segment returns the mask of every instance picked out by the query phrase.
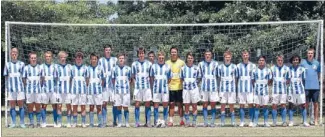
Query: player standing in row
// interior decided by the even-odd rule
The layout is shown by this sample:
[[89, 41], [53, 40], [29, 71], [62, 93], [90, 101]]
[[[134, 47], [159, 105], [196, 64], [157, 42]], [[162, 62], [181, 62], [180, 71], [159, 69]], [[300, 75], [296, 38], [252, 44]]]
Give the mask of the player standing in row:
[[167, 121], [168, 113], [169, 93], [168, 84], [170, 83], [171, 75], [171, 69], [168, 64], [165, 63], [165, 55], [164, 53], [160, 51], [157, 55], [158, 55], [158, 63], [153, 64], [150, 71], [150, 77], [153, 89], [153, 93], [154, 111], [154, 125], [157, 126], [157, 121], [159, 117], [159, 113], [158, 111], [159, 107], [159, 103], [162, 102], [163, 108], [163, 118], [165, 122]]
[[217, 76], [218, 62], [214, 60], [212, 60], [212, 53], [210, 50], [206, 50], [204, 54], [205, 58], [205, 60], [200, 62], [198, 66], [199, 66], [201, 77], [202, 75], [201, 90], [201, 96], [203, 104], [203, 111], [204, 127], [208, 127], [208, 111], [207, 109], [209, 102], [212, 109], [211, 112], [212, 113], [210, 126], [215, 128], [216, 108], [216, 102], [219, 101], [217, 83]]
[[59, 59], [59, 63], [57, 66], [57, 74], [58, 78], [56, 99], [57, 107], [57, 121], [58, 125], [55, 127], [61, 127], [62, 125], [62, 104], [66, 104], [67, 110], [67, 127], [71, 127], [71, 99], [70, 94], [71, 74], [71, 65], [66, 63], [66, 58], [67, 60], [68, 55], [65, 51], [61, 51], [58, 53]]
[[254, 99], [254, 94], [253, 90], [254, 90], [252, 82], [251, 82], [253, 70], [257, 69], [256, 68], [256, 65], [249, 61], [249, 56], [250, 58], [249, 52], [246, 50], [245, 49], [242, 53], [242, 63], [237, 64], [237, 71], [236, 76], [238, 79], [237, 87], [238, 95], [239, 102], [240, 106], [239, 112], [240, 116], [240, 125], [238, 126], [243, 127], [245, 123], [244, 121], [245, 115], [244, 107], [245, 109], [245, 104], [248, 104], [249, 110], [249, 119], [250, 117], [249, 127], [251, 127], [253, 126], [254, 114], [254, 105], [253, 107]]
[[103, 127], [102, 114], [102, 109], [103, 99], [102, 90], [104, 83], [104, 78], [103, 69], [102, 67], [98, 65], [98, 56], [93, 53], [90, 56], [90, 61], [91, 65], [87, 67], [87, 76], [88, 96], [88, 103], [90, 106], [90, 110], [89, 114], [90, 120], [90, 127], [94, 127], [94, 108], [96, 105], [98, 123], [98, 127]]
[[102, 108], [103, 120], [103, 126], [105, 127], [107, 124], [107, 103], [112, 102], [113, 108], [112, 107], [113, 121], [113, 126], [115, 126], [117, 125], [116, 120], [116, 116], [117, 108], [114, 104], [113, 102], [114, 94], [114, 88], [112, 82], [112, 72], [114, 67], [116, 66], [117, 58], [111, 56], [112, 49], [111, 45], [105, 45], [104, 50], [104, 57], [100, 58], [98, 64], [100, 66], [104, 69], [104, 74], [105, 82], [103, 92], [103, 104]]
[[295, 55], [290, 60], [290, 61], [292, 64], [292, 66], [290, 68], [289, 75], [290, 79], [290, 83], [288, 96], [289, 108], [289, 126], [293, 126], [294, 125], [293, 120], [293, 113], [294, 113], [293, 109], [294, 105], [299, 105], [300, 107], [303, 121], [303, 125], [306, 127], [308, 127], [310, 126], [307, 121], [307, 113], [305, 104], [306, 102], [306, 98], [304, 86], [303, 84], [306, 78], [306, 69], [298, 65], [301, 63], [301, 59], [299, 56]]
[[286, 113], [287, 93], [287, 86], [285, 85], [289, 84], [289, 67], [283, 64], [283, 57], [284, 56], [280, 55], [276, 57], [276, 59], [277, 65], [271, 67], [272, 75], [272, 84], [273, 82], [272, 89], [273, 93], [272, 94], [272, 113], [273, 125], [271, 126], [276, 126], [277, 124], [277, 106], [280, 105], [281, 105], [281, 111], [282, 123], [283, 121], [282, 126], [287, 126], [286, 119]]
[[41, 114], [40, 111], [42, 95], [41, 84], [41, 80], [40, 80], [42, 72], [42, 70], [41, 66], [37, 64], [37, 56], [35, 52], [31, 52], [30, 54], [29, 52], [29, 60], [30, 64], [29, 64], [24, 67], [23, 80], [26, 86], [25, 85], [26, 93], [26, 102], [28, 106], [28, 111], [30, 122], [30, 123], [29, 127], [34, 128], [34, 111], [33, 113], [34, 106], [36, 110], [37, 126], [35, 127], [40, 127]]
[[266, 57], [264, 56], [260, 56], [258, 60], [258, 68], [257, 68], [253, 71], [252, 78], [252, 82], [254, 85], [254, 93], [255, 91], [254, 100], [255, 108], [254, 119], [254, 123], [253, 127], [258, 126], [258, 122], [260, 110], [260, 106], [263, 106], [264, 120], [264, 125], [265, 127], [269, 127], [270, 126], [268, 123], [268, 113], [269, 115], [268, 108], [269, 96], [268, 87], [271, 83], [272, 75], [272, 73], [270, 69], [266, 67]]
[[182, 82], [180, 78], [180, 70], [185, 64], [183, 60], [179, 59], [178, 54], [178, 49], [175, 47], [171, 47], [173, 48], [170, 48], [171, 59], [165, 62], [171, 67], [172, 75], [171, 81], [169, 84], [169, 101], [170, 105], [169, 110], [170, 122], [169, 120], [168, 126], [173, 126], [173, 120], [175, 108], [175, 102], [178, 107], [178, 111], [180, 118], [180, 124], [181, 126], [184, 125], [183, 116], [182, 92], [183, 88]]
[[146, 119], [147, 127], [151, 127], [150, 118], [151, 120], [151, 109], [150, 102], [152, 99], [152, 95], [151, 91], [150, 84], [149, 72], [152, 65], [150, 61], [145, 60], [145, 49], [141, 46], [137, 51], [137, 55], [139, 59], [139, 60], [132, 63], [132, 76], [135, 86], [134, 93], [133, 91], [135, 103], [135, 127], [140, 127], [140, 104], [143, 100], [145, 103], [145, 109]]
[[199, 80], [198, 79], [200, 76], [200, 70], [198, 66], [194, 65], [194, 57], [192, 53], [190, 51], [186, 56], [186, 65], [182, 67], [181, 72], [181, 78], [183, 82], [183, 102], [185, 105], [185, 117], [186, 123], [185, 121], [185, 126], [188, 127], [190, 126], [189, 115], [189, 111], [190, 105], [192, 105], [192, 109], [193, 117], [192, 126], [195, 127], [196, 127], [197, 112], [197, 102], [201, 101], [200, 100], [200, 94], [199, 89], [197, 84]]
[[55, 102], [56, 96], [55, 92], [56, 88], [55, 89], [57, 79], [56, 66], [57, 65], [53, 63], [53, 55], [51, 51], [46, 51], [44, 55], [45, 59], [45, 63], [42, 64], [41, 67], [43, 71], [42, 72], [42, 91], [43, 89], [42, 98], [42, 102], [41, 100], [42, 106], [41, 112], [42, 118], [42, 127], [46, 127], [46, 111], [47, 105], [51, 103], [52, 104], [53, 112], [52, 110], [54, 120], [54, 124], [56, 127], [57, 121], [57, 111]]
[[[152, 65], [155, 64], [155, 53], [153, 51], [149, 51], [151, 52], [148, 52], [147, 57], [148, 55], [149, 63], [150, 61]], [[151, 91], [153, 91], [152, 87], [153, 85], [151, 82], [150, 84], [151, 88], [150, 86]], [[147, 121], [147, 113], [145, 113], [145, 121]], [[147, 124], [146, 122], [144, 126], [145, 126], [146, 128]]]
[[10, 106], [10, 114], [12, 121], [12, 122], [9, 128], [14, 128], [16, 125], [16, 112], [15, 108], [17, 103], [19, 107], [20, 127], [22, 128], [26, 128], [24, 121], [25, 113], [24, 106], [25, 95], [23, 82], [22, 78], [25, 64], [24, 63], [24, 62], [18, 60], [18, 55], [19, 53], [17, 48], [12, 48], [10, 53], [11, 59], [11, 61], [7, 62], [4, 69], [3, 75], [5, 76], [5, 80], [7, 81], [5, 86], [6, 90], [8, 93], [8, 98]]
[[118, 56], [118, 65], [114, 67], [112, 78], [113, 85], [115, 89], [115, 93], [114, 98], [115, 104], [113, 105], [117, 106], [117, 111], [118, 123], [117, 127], [121, 127], [122, 125], [122, 113], [121, 111], [123, 106], [125, 121], [125, 125], [126, 127], [130, 127], [129, 122], [129, 112], [128, 108], [130, 105], [130, 94], [131, 74], [131, 69], [130, 67], [125, 65], [125, 54], [119, 53]]
[[80, 105], [81, 109], [82, 127], [86, 127], [85, 123], [86, 119], [86, 107], [85, 109], [87, 102], [87, 87], [86, 82], [87, 70], [87, 66], [83, 64], [83, 60], [84, 56], [82, 52], [76, 52], [75, 55], [75, 65], [72, 66], [71, 76], [72, 78], [71, 96], [73, 109], [73, 122], [72, 127], [76, 127], [77, 123], [78, 111], [78, 105]]

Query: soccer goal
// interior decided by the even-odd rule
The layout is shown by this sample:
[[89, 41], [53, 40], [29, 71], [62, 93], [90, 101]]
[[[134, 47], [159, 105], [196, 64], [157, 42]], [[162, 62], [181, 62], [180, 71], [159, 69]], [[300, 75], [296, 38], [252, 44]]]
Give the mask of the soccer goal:
[[[204, 58], [203, 54], [206, 49], [212, 50], [214, 54], [214, 59], [220, 62], [223, 62], [223, 51], [230, 50], [233, 54], [233, 63], [237, 63], [241, 62], [241, 51], [246, 50], [250, 51], [250, 61], [257, 63], [258, 55], [265, 55], [267, 58], [267, 65], [275, 64], [275, 57], [280, 54], [284, 55], [284, 60], [285, 64], [289, 65], [289, 59], [294, 55], [299, 55], [303, 58], [306, 58], [308, 48], [312, 47], [316, 49], [316, 53], [315, 57], [321, 62], [321, 83], [323, 83], [324, 71], [323, 20], [312, 20], [310, 21], [289, 21], [267, 22], [218, 23], [190, 24], [79, 24], [57, 23], [12, 22], [5, 22], [5, 62], [10, 61], [10, 51], [12, 47], [16, 47], [20, 50], [18, 59], [28, 64], [28, 53], [32, 51], [37, 52], [39, 63], [43, 63], [44, 59], [43, 55], [45, 51], [50, 50], [54, 53], [54, 57], [59, 51], [64, 50], [69, 54], [68, 59], [68, 63], [73, 63], [73, 56], [76, 51], [81, 51], [85, 53], [85, 62], [88, 63], [90, 53], [95, 53], [101, 57], [103, 54], [103, 45], [111, 44], [113, 51], [113, 56], [122, 51], [127, 54], [127, 64], [131, 65], [132, 60], [136, 60], [136, 51], [137, 47], [145, 47], [147, 51], [164, 51], [168, 55], [170, 47], [175, 46], [179, 48], [179, 55], [183, 60], [187, 52], [193, 52], [196, 64]], [[8, 108], [7, 91], [5, 91], [5, 125], [8, 125]], [[320, 91], [320, 123], [322, 123], [323, 109], [323, 95]], [[325, 88], [321, 84], [321, 89]]]

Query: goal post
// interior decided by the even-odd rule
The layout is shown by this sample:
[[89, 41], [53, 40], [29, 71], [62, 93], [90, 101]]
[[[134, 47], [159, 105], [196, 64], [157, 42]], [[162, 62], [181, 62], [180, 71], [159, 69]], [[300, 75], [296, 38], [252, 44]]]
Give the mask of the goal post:
[[[289, 63], [290, 57], [297, 54], [304, 58], [306, 57], [306, 50], [310, 47], [314, 47], [316, 50], [315, 58], [320, 59], [321, 66], [320, 87], [320, 123], [323, 123], [323, 97], [324, 61], [323, 32], [324, 24], [324, 20], [309, 20], [307, 21], [283, 21], [261, 22], [220, 23], [181, 24], [91, 24], [57, 23], [19, 22], [5, 22], [5, 62], [10, 61], [10, 54], [11, 47], [17, 47], [19, 50], [19, 59], [28, 64], [28, 53], [32, 51], [36, 51], [38, 56], [38, 63], [42, 63], [44, 51], [49, 50], [53, 51], [55, 56], [61, 50], [65, 50], [69, 54], [68, 63], [73, 63], [73, 54], [77, 51], [83, 51], [86, 55], [85, 60], [86, 64], [90, 61], [88, 55], [93, 52], [101, 56], [103, 55], [103, 44], [110, 44], [113, 48], [113, 55], [117, 55], [118, 51], [127, 53], [127, 64], [131, 66], [131, 62], [137, 59], [136, 54], [137, 47], [144, 47], [148, 50], [169, 52], [170, 47], [175, 46], [180, 49], [180, 56], [183, 60], [187, 52], [194, 52], [195, 64], [204, 59], [203, 55], [204, 49], [211, 49], [214, 53], [214, 59], [220, 62], [223, 62], [223, 52], [228, 49], [233, 52], [233, 62], [237, 64], [242, 60], [240, 55], [242, 50], [248, 50], [251, 54], [251, 61], [256, 63], [259, 54], [266, 55], [267, 59], [267, 63], [272, 65], [276, 55], [283, 54], [285, 64]], [[8, 126], [8, 91], [5, 91], [5, 125]]]

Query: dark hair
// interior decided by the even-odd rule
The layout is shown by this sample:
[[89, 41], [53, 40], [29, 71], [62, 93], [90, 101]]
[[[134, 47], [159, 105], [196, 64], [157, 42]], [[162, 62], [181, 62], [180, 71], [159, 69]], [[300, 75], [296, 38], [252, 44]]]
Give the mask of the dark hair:
[[125, 53], [119, 53], [117, 57], [124, 56], [125, 57], [126, 56]]
[[261, 54], [258, 58], [258, 60], [262, 58], [266, 61], [266, 56], [262, 55]]
[[299, 55], [295, 55], [290, 58], [290, 63], [293, 63], [294, 59], [297, 58], [298, 58], [300, 64], [301, 60], [301, 59]]
[[170, 49], [170, 53], [172, 49], [175, 49], [178, 53], [178, 48], [176, 47], [171, 47]]
[[75, 58], [79, 57], [83, 58], [84, 56], [85, 55], [81, 52], [79, 51], [75, 53]]
[[29, 53], [29, 57], [32, 55], [37, 55], [36, 52], [33, 51]]
[[155, 55], [154, 51], [150, 51], [150, 53], [149, 51], [147, 55], [150, 56], [148, 55], [153, 54], [155, 57]]
[[107, 48], [111, 48], [112, 50], [112, 46], [110, 44], [106, 44], [102, 47], [105, 49]]
[[137, 57], [139, 55], [140, 51], [143, 51], [145, 55], [145, 49], [143, 47], [139, 47], [137, 51]]
[[193, 53], [192, 52], [188, 52], [186, 55], [186, 61], [187, 63], [188, 56], [192, 56], [194, 59]]
[[204, 54], [208, 52], [210, 52], [212, 55], [212, 51], [210, 49], [206, 49], [204, 52]]
[[91, 53], [90, 56], [90, 60], [92, 57], [96, 57], [98, 60], [98, 56], [94, 53]]

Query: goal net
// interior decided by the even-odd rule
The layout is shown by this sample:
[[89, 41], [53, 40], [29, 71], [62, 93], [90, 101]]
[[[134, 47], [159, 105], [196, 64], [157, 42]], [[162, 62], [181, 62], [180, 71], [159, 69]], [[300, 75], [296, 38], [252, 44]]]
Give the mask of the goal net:
[[[246, 50], [250, 51], [250, 60], [256, 64], [259, 55], [266, 55], [268, 66], [275, 64], [275, 57], [280, 54], [284, 55], [284, 60], [285, 64], [290, 65], [289, 60], [293, 55], [299, 55], [303, 58], [306, 58], [306, 50], [311, 47], [316, 48], [316, 57], [321, 63], [323, 73], [324, 52], [323, 51], [323, 20], [316, 20], [314, 21], [296, 21], [274, 22], [257, 22], [235, 23], [218, 23], [196, 24], [76, 24], [54, 23], [6, 22], [5, 27], [6, 48], [5, 57], [5, 62], [10, 61], [10, 49], [16, 46], [19, 50], [19, 59], [28, 65], [28, 55], [32, 50], [38, 53], [38, 63], [44, 63], [44, 51], [51, 50], [54, 54], [54, 58], [59, 51], [64, 50], [69, 54], [67, 62], [73, 64], [73, 56], [76, 51], [83, 51], [86, 55], [84, 61], [88, 63], [90, 53], [95, 53], [100, 56], [103, 56], [103, 45], [111, 44], [113, 51], [113, 56], [120, 52], [127, 53], [127, 64], [131, 66], [131, 62], [137, 59], [136, 54], [136, 49], [141, 46], [148, 51], [164, 51], [169, 57], [169, 48], [175, 46], [179, 48], [179, 55], [184, 60], [187, 52], [193, 52], [196, 64], [204, 59], [204, 51], [208, 49], [212, 50], [216, 61], [223, 62], [223, 51], [230, 50], [233, 54], [233, 63], [241, 63], [241, 51]], [[320, 92], [320, 114], [320, 120], [322, 120], [322, 92]], [[6, 126], [7, 120], [8, 103], [6, 98]], [[297, 114], [300, 118], [300, 111], [296, 111]]]

